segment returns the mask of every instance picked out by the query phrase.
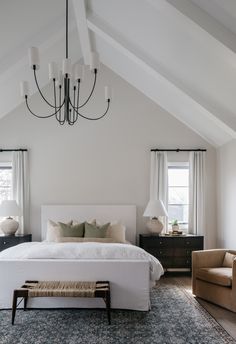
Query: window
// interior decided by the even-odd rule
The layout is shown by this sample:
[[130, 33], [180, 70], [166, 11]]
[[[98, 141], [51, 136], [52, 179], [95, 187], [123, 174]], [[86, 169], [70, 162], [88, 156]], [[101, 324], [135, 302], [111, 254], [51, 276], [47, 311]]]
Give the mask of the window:
[[168, 168], [168, 215], [170, 225], [173, 220], [177, 220], [182, 229], [187, 228], [188, 224], [189, 206], [189, 163], [169, 163]]
[[12, 167], [10, 163], [0, 163], [0, 201], [11, 199], [12, 187]]

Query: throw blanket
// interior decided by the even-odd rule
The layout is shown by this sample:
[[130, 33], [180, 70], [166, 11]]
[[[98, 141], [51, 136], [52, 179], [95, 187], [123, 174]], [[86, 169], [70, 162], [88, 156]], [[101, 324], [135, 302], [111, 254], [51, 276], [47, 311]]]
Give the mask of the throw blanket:
[[128, 244], [105, 243], [96, 243], [92, 242], [84, 243], [65, 243], [43, 242], [26, 242], [28, 243], [23, 243], [0, 252], [0, 260], [7, 260], [30, 259], [80, 259], [85, 260], [90, 259], [94, 260], [99, 259], [138, 260], [145, 260], [150, 262], [150, 268], [151, 280], [158, 280], [164, 272], [161, 264], [155, 257], [149, 254], [144, 250], [136, 246]]

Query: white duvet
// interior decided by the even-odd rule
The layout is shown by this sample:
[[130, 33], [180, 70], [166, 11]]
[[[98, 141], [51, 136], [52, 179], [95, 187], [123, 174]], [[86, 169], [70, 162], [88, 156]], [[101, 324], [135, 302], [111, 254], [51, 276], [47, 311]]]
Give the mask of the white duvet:
[[150, 264], [150, 272], [151, 280], [158, 280], [163, 273], [164, 273], [163, 268], [159, 261], [153, 256], [142, 249], [136, 246], [128, 244], [104, 243], [96, 243], [92, 242], [84, 243], [64, 243], [42, 242], [26, 242], [28, 243], [23, 243], [0, 252], [0, 260], [36, 259], [81, 259], [85, 260], [90, 259], [92, 260], [101, 259], [136, 260], [148, 260]]

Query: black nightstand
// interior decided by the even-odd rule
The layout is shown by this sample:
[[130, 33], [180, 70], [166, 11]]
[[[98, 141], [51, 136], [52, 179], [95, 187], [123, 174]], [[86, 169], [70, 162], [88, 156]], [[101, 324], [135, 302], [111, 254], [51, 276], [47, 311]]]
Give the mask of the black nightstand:
[[21, 243], [27, 242], [31, 242], [32, 240], [32, 234], [27, 234], [23, 235], [9, 235], [11, 236], [0, 235], [0, 251], [4, 251], [3, 250], [13, 246], [17, 245]]
[[145, 234], [140, 234], [140, 240], [139, 244], [141, 248], [142, 248], [157, 258], [162, 264], [163, 268], [168, 269], [175, 268], [173, 269], [182, 268], [186, 268], [191, 270], [192, 258], [192, 251], [203, 250], [203, 246], [204, 238], [203, 236], [192, 235], [172, 236], [159, 235]]

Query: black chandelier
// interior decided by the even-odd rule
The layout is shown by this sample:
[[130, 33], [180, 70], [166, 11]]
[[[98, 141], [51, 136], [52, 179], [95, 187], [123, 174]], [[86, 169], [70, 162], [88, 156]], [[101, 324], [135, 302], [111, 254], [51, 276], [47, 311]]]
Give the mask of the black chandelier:
[[[106, 109], [103, 114], [96, 117], [89, 117], [81, 113], [80, 109], [84, 107], [89, 101], [95, 89], [99, 64], [98, 54], [94, 52], [91, 52], [90, 59], [90, 69], [94, 76], [93, 86], [87, 98], [84, 102], [80, 103], [80, 87], [82, 80], [85, 66], [78, 63], [72, 66], [71, 65], [71, 61], [68, 57], [68, 0], [66, 0], [66, 57], [63, 61], [62, 71], [58, 72], [57, 64], [54, 62], [49, 63], [49, 80], [53, 81], [54, 104], [48, 101], [41, 91], [37, 78], [36, 71], [40, 68], [38, 48], [34, 47], [29, 48], [29, 52], [30, 66], [33, 70], [35, 82], [38, 90], [43, 100], [53, 109], [53, 113], [44, 116], [36, 114], [30, 108], [28, 100], [29, 90], [28, 81], [21, 81], [21, 95], [25, 100], [26, 106], [32, 115], [38, 118], [49, 118], [55, 116], [56, 120], [62, 125], [66, 123], [72, 125], [81, 117], [88, 120], [98, 120], [104, 117], [109, 110], [111, 98], [111, 88], [105, 85], [105, 100], [107, 103]], [[64, 98], [61, 97], [64, 92]]]

